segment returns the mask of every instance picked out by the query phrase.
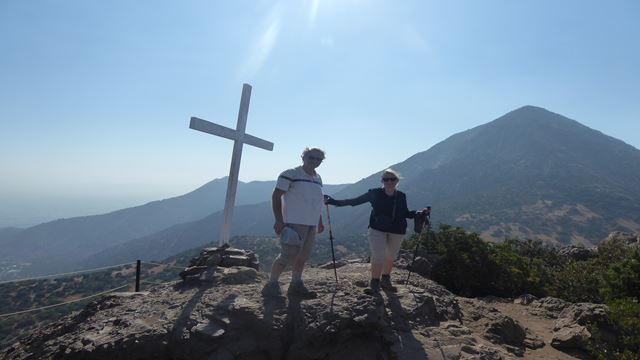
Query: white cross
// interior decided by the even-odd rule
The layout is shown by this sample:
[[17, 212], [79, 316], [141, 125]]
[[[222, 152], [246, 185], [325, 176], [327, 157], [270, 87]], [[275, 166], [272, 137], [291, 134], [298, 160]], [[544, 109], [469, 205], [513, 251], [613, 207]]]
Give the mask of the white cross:
[[219, 243], [221, 246], [229, 242], [230, 230], [234, 207], [243, 143], [271, 151], [273, 150], [273, 143], [255, 137], [245, 133], [249, 105], [252, 87], [248, 84], [243, 84], [242, 94], [241, 99], [236, 129], [232, 129], [195, 117], [191, 117], [189, 128], [196, 130], [234, 140], [234, 144], [227, 189], [224, 210], [224, 222], [220, 232], [220, 236]]

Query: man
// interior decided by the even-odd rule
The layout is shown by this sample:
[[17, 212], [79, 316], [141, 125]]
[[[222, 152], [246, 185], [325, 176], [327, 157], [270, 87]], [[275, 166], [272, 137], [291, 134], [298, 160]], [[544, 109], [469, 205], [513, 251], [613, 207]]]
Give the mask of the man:
[[272, 208], [275, 219], [274, 229], [276, 234], [280, 236], [281, 252], [274, 261], [269, 280], [262, 290], [262, 296], [282, 296], [278, 280], [283, 271], [290, 265], [292, 270], [292, 280], [287, 292], [288, 296], [296, 296], [309, 299], [316, 297], [316, 293], [306, 288], [302, 280], [303, 269], [314, 245], [316, 233], [321, 233], [324, 229], [321, 212], [324, 203], [322, 191], [322, 181], [320, 176], [315, 170], [322, 162], [325, 157], [324, 151], [318, 148], [305, 148], [302, 154], [303, 165], [283, 172], [279, 175], [276, 186], [272, 195]]

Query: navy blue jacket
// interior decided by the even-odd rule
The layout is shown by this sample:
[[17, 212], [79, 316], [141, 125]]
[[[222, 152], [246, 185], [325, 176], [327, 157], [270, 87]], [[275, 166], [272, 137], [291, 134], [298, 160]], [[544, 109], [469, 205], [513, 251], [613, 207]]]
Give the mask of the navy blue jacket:
[[355, 198], [342, 200], [331, 199], [328, 203], [337, 206], [356, 206], [368, 202], [372, 205], [372, 209], [369, 222], [369, 227], [380, 231], [398, 234], [405, 234], [407, 226], [407, 218], [414, 218], [416, 211], [409, 211], [407, 205], [406, 196], [403, 192], [396, 190], [394, 195], [390, 196], [385, 193], [383, 188], [374, 188], [369, 190], [364, 194]]

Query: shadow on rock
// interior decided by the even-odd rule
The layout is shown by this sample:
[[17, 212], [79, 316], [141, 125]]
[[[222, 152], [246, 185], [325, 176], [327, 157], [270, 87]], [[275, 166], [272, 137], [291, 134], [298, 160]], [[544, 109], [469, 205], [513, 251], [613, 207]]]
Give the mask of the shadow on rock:
[[397, 294], [390, 291], [385, 291], [387, 298], [387, 307], [390, 313], [388, 317], [391, 322], [391, 325], [386, 332], [385, 336], [392, 344], [391, 351], [399, 356], [397, 358], [409, 358], [424, 359], [428, 358], [421, 342], [413, 334], [410, 316], [403, 307]]

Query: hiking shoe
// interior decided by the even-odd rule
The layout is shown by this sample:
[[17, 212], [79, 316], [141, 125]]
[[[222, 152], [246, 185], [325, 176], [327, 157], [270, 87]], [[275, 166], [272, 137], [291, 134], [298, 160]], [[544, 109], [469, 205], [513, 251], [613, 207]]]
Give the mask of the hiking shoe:
[[363, 290], [365, 294], [375, 296], [373, 295], [378, 295], [380, 291], [380, 279], [371, 279], [370, 282], [370, 287]]
[[282, 297], [282, 292], [280, 288], [279, 283], [275, 281], [268, 281], [265, 285], [261, 291], [262, 296], [265, 297]]
[[397, 289], [396, 287], [392, 285], [389, 275], [382, 275], [381, 281], [380, 282], [380, 286], [383, 290], [395, 293], [396, 291], [397, 293]]
[[292, 282], [289, 287], [287, 293], [288, 296], [297, 297], [305, 299], [313, 299], [317, 297], [316, 292], [310, 290], [305, 286], [303, 282]]

